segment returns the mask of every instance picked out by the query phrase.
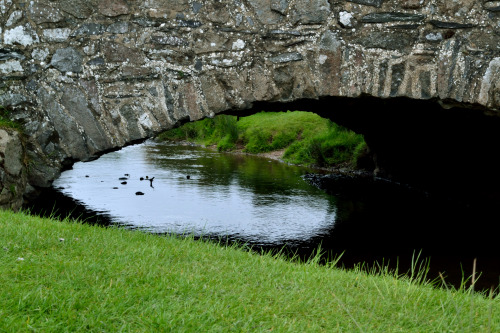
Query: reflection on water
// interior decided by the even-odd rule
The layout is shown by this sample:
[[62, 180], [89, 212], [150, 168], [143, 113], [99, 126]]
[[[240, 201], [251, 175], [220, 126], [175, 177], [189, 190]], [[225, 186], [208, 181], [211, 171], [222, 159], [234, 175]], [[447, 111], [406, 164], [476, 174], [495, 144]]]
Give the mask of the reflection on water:
[[[116, 152], [108, 154], [90, 163], [76, 163], [72, 170], [65, 171], [53, 186], [62, 188], [62, 192], [85, 204], [88, 208], [108, 214], [114, 222], [156, 233], [192, 233], [196, 235], [227, 236], [256, 244], [279, 244], [300, 242], [328, 233], [335, 222], [335, 210], [334, 199], [303, 181], [301, 177], [307, 170], [260, 158], [252, 158], [231, 154], [222, 154], [198, 147], [171, 145], [148, 142], [141, 145], [130, 146]], [[155, 177], [152, 183], [139, 177]], [[125, 185], [120, 178], [129, 173]], [[141, 191], [145, 195], [135, 195]]]
[[[328, 195], [305, 181], [301, 177], [310, 170], [256, 157], [231, 154], [223, 154], [197, 147], [147, 142], [104, 155], [96, 161], [75, 164], [73, 169], [64, 172], [54, 185], [63, 193], [77, 200], [92, 210], [108, 216], [115, 223], [156, 233], [192, 233], [205, 236], [227, 238], [268, 248], [280, 248], [285, 244], [298, 253], [306, 256], [320, 244], [325, 251], [331, 251], [332, 255], [344, 252], [341, 263], [348, 267], [360, 262], [389, 261], [404, 271], [408, 269], [415, 251], [431, 259], [431, 274], [434, 278], [442, 271], [454, 285], [459, 285], [462, 275], [471, 276], [473, 259], [478, 258], [478, 270], [483, 272], [478, 286], [485, 288], [498, 284], [500, 275], [500, 252], [498, 248], [499, 220], [498, 205], [475, 207], [460, 206], [448, 201], [432, 201], [393, 189], [366, 186], [353, 189], [349, 184], [334, 195]], [[152, 183], [139, 177], [155, 177]], [[118, 178], [130, 175], [125, 184]], [[144, 195], [135, 195], [140, 190]]]

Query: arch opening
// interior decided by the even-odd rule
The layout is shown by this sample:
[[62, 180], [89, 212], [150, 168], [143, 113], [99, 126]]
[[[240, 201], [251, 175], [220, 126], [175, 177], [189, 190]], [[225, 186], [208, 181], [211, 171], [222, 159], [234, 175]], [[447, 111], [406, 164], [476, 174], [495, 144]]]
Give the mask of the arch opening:
[[437, 100], [416, 100], [405, 98], [397, 98], [383, 99], [366, 96], [356, 98], [330, 97], [318, 99], [304, 99], [286, 103], [257, 102], [248, 110], [227, 111], [223, 113], [241, 116], [250, 115], [264, 110], [269, 111], [301, 110], [314, 112], [354, 131], [364, 135], [374, 167], [371, 171], [375, 176], [402, 183], [437, 194], [470, 199], [477, 198], [495, 198], [499, 195], [500, 175], [500, 163], [496, 155], [500, 138], [500, 118], [488, 114], [486, 109], [463, 106], [446, 107]]

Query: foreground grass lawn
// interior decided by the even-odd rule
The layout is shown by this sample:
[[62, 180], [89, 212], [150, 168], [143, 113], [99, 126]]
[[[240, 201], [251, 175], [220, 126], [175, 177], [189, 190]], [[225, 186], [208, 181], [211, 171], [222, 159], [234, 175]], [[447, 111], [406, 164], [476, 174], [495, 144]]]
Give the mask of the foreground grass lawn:
[[237, 249], [189, 239], [156, 236], [138, 232], [89, 226], [78, 223], [63, 222], [0, 211], [0, 332], [42, 332], [86, 331], [105, 332], [143, 332], [164, 331], [187, 332], [263, 331], [296, 332], [500, 332], [500, 299], [419, 285], [405, 278], [397, 279], [390, 276], [371, 276], [361, 272], [348, 272], [311, 263], [305, 264], [292, 263], [269, 255], [258, 255]]

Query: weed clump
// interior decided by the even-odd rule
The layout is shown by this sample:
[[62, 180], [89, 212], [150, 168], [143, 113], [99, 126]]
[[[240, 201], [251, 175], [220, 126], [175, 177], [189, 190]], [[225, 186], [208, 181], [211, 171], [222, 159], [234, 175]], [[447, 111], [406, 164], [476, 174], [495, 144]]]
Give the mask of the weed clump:
[[10, 128], [15, 129], [19, 131], [22, 130], [22, 125], [17, 122], [11, 119], [10, 116], [9, 112], [5, 107], [1, 106], [0, 107], [0, 128]]

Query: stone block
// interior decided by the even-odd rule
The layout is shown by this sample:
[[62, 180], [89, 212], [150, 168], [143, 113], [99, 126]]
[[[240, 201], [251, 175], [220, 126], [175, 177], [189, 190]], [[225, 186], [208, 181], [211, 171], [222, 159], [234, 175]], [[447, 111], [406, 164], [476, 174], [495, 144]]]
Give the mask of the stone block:
[[253, 92], [248, 88], [251, 84], [249, 81], [249, 70], [245, 68], [230, 67], [223, 72], [217, 72], [217, 78], [224, 90], [225, 99], [229, 105], [229, 109], [241, 110], [249, 107], [251, 102], [254, 101]]
[[486, 1], [483, 3], [483, 7], [487, 10], [493, 12], [499, 12], [500, 10], [500, 2], [498, 1]]
[[273, 75], [273, 79], [278, 90], [278, 94], [277, 98], [281, 100], [285, 101], [289, 100], [292, 96], [293, 88], [294, 86], [293, 75], [290, 71], [290, 67], [284, 66], [283, 67], [279, 67], [274, 70]]
[[0, 94], [0, 106], [8, 107], [9, 106], [17, 106], [22, 104], [23, 103], [30, 101], [28, 97], [24, 95], [18, 93], [6, 92], [8, 93]]
[[122, 69], [121, 80], [129, 80], [131, 79], [136, 80], [140, 80], [151, 79], [156, 76], [156, 74], [153, 68], [148, 67], [130, 66], [123, 66]]
[[90, 106], [93, 111], [94, 114], [98, 115], [98, 117], [99, 117], [103, 115], [99, 99], [99, 90], [95, 80], [85, 80], [81, 79], [80, 83], [84, 90], [87, 96], [89, 103]]
[[131, 103], [130, 104], [126, 104], [119, 108], [119, 112], [122, 118], [126, 125], [128, 139], [135, 140], [142, 138], [142, 132], [139, 126], [138, 120], [141, 114], [139, 107]]
[[333, 96], [339, 95], [341, 82], [342, 58], [342, 42], [335, 32], [330, 31], [326, 31], [321, 37], [319, 45], [318, 61], [319, 77], [320, 82], [317, 89], [320, 95]]
[[106, 63], [104, 58], [100, 57], [96, 57], [88, 61], [86, 64], [92, 66], [98, 66], [105, 65]]
[[163, 45], [176, 46], [187, 46], [189, 45], [189, 41], [187, 39], [175, 36], [167, 35], [155, 35], [151, 36], [151, 42], [155, 44]]
[[272, 78], [268, 76], [264, 67], [258, 65], [251, 68], [250, 72], [250, 81], [254, 100], [259, 101], [266, 101], [271, 100], [280, 93], [276, 90], [280, 87], [275, 88]]
[[381, 12], [379, 13], [371, 13], [366, 15], [361, 18], [361, 22], [366, 23], [378, 23], [399, 22], [416, 22], [424, 20], [426, 15], [397, 12]]
[[101, 48], [106, 60], [109, 62], [129, 62], [134, 64], [141, 65], [145, 62], [143, 53], [141, 49], [136, 49], [130, 48], [118, 43], [112, 42], [103, 43]]
[[60, 10], [56, 7], [51, 6], [44, 1], [31, 1], [27, 11], [28, 15], [36, 24], [49, 23], [56, 23], [62, 21], [64, 17]]
[[[37, 96], [39, 100], [41, 110], [47, 115], [49, 122], [40, 127], [40, 134], [36, 134], [35, 137], [42, 149], [55, 145], [55, 149], [63, 155], [70, 156], [78, 160], [86, 160], [89, 156], [88, 148], [85, 142], [85, 137], [81, 135], [81, 131], [73, 118], [69, 114], [65, 112], [62, 106], [55, 99], [54, 93], [43, 88], [37, 90]], [[47, 178], [41, 177], [44, 183]], [[51, 152], [44, 151], [46, 154]]]
[[43, 39], [48, 42], [57, 42], [55, 43], [63, 42], [67, 40], [71, 32], [71, 30], [67, 28], [58, 28], [54, 29], [47, 29], [43, 30]]
[[23, 196], [27, 183], [25, 160], [25, 149], [22, 143], [21, 135], [16, 131], [9, 129], [0, 129], [0, 209], [7, 209], [16, 210], [20, 209], [23, 203]]
[[65, 85], [61, 99], [61, 105], [65, 108], [67, 112], [75, 121], [78, 126], [83, 129], [84, 133], [81, 134], [85, 136], [85, 140], [89, 146], [90, 152], [102, 150], [110, 147], [110, 144], [101, 126], [98, 121], [98, 119], [92, 112], [88, 105], [89, 104], [85, 95], [77, 86]]
[[[164, 18], [175, 19], [179, 13], [184, 13], [189, 11], [191, 7], [188, 0], [148, 0], [148, 9], [147, 13], [149, 17], [154, 18]], [[205, 5], [204, 3], [202, 7]]]
[[451, 17], [467, 17], [472, 9], [479, 1], [475, 0], [462, 0], [458, 1], [442, 0], [435, 0], [436, 9], [439, 14], [444, 15]]
[[31, 57], [35, 60], [42, 62], [44, 62], [47, 58], [49, 54], [49, 52], [48, 48], [36, 48], [32, 50]]
[[273, 63], [277, 64], [290, 62], [303, 60], [303, 56], [300, 53], [296, 52], [286, 52], [288, 53], [283, 53], [269, 58], [269, 60]]
[[340, 11], [338, 15], [338, 21], [342, 28], [353, 28], [356, 24], [356, 20], [353, 14], [353, 13], [345, 11]]
[[404, 32], [395, 32], [375, 31], [366, 36], [359, 38], [353, 39], [353, 42], [358, 43], [367, 48], [378, 48], [390, 50], [402, 50], [409, 47], [413, 45], [417, 40], [418, 35]]
[[192, 10], [194, 14], [195, 14], [199, 13], [203, 6], [203, 4], [199, 2], [194, 1], [192, 4]]
[[379, 8], [381, 7], [384, 1], [385, 0], [348, 0], [346, 1], [351, 2], [364, 5], [371, 6]]
[[277, 12], [283, 15], [285, 15], [289, 5], [289, 1], [287, 0], [271, 0], [271, 2], [270, 6], [272, 10]]
[[445, 21], [434, 20], [430, 20], [429, 23], [431, 23], [434, 27], [444, 29], [465, 29], [472, 28], [476, 25], [474, 24], [469, 24], [453, 22]]
[[200, 107], [197, 102], [198, 98], [195, 86], [192, 82], [186, 82], [179, 86], [178, 93], [178, 104], [180, 109], [185, 111], [181, 112], [189, 115], [190, 121], [194, 121], [202, 119], [204, 115]]
[[23, 169], [23, 158], [24, 152], [20, 137], [15, 131], [8, 131], [0, 128], [0, 164], [5, 172], [13, 176], [20, 176]]
[[206, 103], [209, 108], [209, 111], [216, 113], [226, 110], [230, 107], [229, 106], [226, 101], [224, 88], [218, 83], [217, 79], [213, 76], [204, 75], [200, 77], [201, 87]]
[[112, 24], [107, 28], [107, 32], [114, 34], [124, 34], [128, 32], [129, 32], [129, 23], [127, 22], [117, 22]]
[[293, 84], [293, 88], [292, 95], [293, 99], [300, 99], [304, 98], [309, 99], [314, 99], [318, 98], [318, 94], [316, 88], [314, 76], [309, 65], [303, 62], [295, 62], [287, 65], [291, 67], [290, 72], [294, 75]]
[[71, 36], [78, 36], [85, 35], [89, 36], [94, 35], [99, 35], [103, 34], [106, 30], [107, 27], [104, 25], [96, 23], [87, 23], [80, 26], [72, 33], [71, 32]]
[[4, 14], [8, 12], [12, 4], [12, 0], [0, 0], [0, 14]]
[[82, 68], [83, 56], [79, 51], [71, 47], [66, 48], [58, 49], [53, 56], [50, 64], [57, 69], [62, 72], [73, 72], [77, 73], [82, 72]]
[[129, 12], [129, 8], [126, 2], [122, 0], [100, 0], [98, 6], [99, 13], [100, 13], [105, 16], [111, 17], [128, 14]]
[[11, 75], [15, 73], [21, 73], [25, 72], [19, 60], [9, 60], [4, 62], [0, 62], [0, 74], [7, 75]]
[[330, 5], [327, 0], [318, 0], [316, 1], [300, 1], [296, 2], [291, 11], [291, 18], [294, 23], [307, 24], [321, 24], [325, 22], [328, 18], [331, 13]]
[[391, 69], [392, 69], [391, 82], [391, 88], [390, 95], [391, 97], [398, 96], [398, 91], [401, 85], [404, 78], [405, 72], [405, 66], [406, 66], [405, 62], [401, 62], [403, 63], [394, 64]]
[[23, 16], [23, 12], [18, 10], [19, 11], [16, 11], [12, 12], [7, 21], [5, 24], [6, 27], [9, 27], [15, 24], [20, 20], [21, 20]]
[[281, 22], [283, 18], [283, 16], [275, 11], [271, 9], [271, 0], [248, 0], [249, 5], [251, 6], [257, 18], [262, 24], [269, 25], [275, 25]]
[[432, 97], [431, 86], [431, 73], [428, 71], [421, 71], [419, 75], [419, 84], [421, 92], [421, 98], [424, 99], [429, 99]]
[[59, 6], [64, 12], [68, 13], [77, 18], [81, 19], [85, 19], [91, 16], [93, 12], [96, 5], [94, 0], [59, 0], [60, 6]]
[[0, 61], [3, 61], [11, 59], [15, 59], [24, 60], [25, 58], [26, 57], [19, 52], [14, 50], [13, 50], [5, 48], [6, 49], [0, 49]]
[[39, 42], [39, 39], [35, 31], [31, 28], [28, 24], [24, 26], [18, 26], [11, 29], [5, 30], [4, 35], [4, 44], [9, 45], [19, 45], [26, 46], [34, 44]]
[[403, 0], [401, 3], [401, 7], [405, 9], [418, 9], [424, 6], [426, 1], [427, 0]]

